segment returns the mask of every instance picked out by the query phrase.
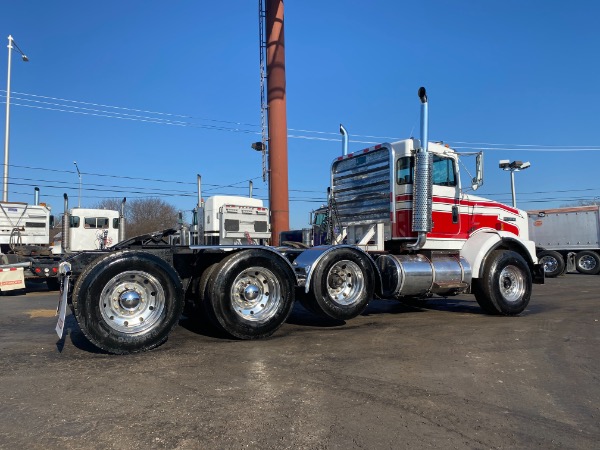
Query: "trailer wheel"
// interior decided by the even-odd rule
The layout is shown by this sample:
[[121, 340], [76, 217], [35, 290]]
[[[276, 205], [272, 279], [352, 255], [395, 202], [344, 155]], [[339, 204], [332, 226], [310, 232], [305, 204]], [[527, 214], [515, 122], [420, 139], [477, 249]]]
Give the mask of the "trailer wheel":
[[293, 273], [277, 255], [261, 250], [252, 249], [234, 253], [220, 262], [209, 277], [204, 300], [204, 306], [208, 316], [216, 327], [233, 337], [241, 339], [258, 339], [270, 336], [285, 322], [292, 310], [294, 298], [293, 287]]
[[528, 266], [523, 257], [514, 251], [506, 250], [494, 250], [488, 257], [484, 267], [482, 278], [473, 280], [473, 292], [478, 303], [486, 313], [500, 315], [516, 315], [522, 312], [529, 303], [532, 290], [532, 276]]
[[182, 283], [175, 269], [163, 259], [153, 254], [137, 251], [125, 251], [108, 255], [89, 266], [79, 277], [74, 287], [72, 299], [76, 318], [83, 333], [92, 343], [101, 349], [111, 353], [124, 354], [148, 350], [162, 344], [176, 325], [182, 312], [184, 304], [184, 295]]
[[584, 274], [594, 275], [600, 273], [600, 256], [596, 252], [592, 251], [581, 251], [576, 254], [575, 258], [576, 266], [577, 271]]
[[308, 293], [303, 292], [300, 298], [302, 304], [310, 311], [338, 320], [346, 320], [354, 318], [363, 312], [374, 295], [374, 274], [367, 257], [359, 252], [352, 249], [344, 248], [331, 252], [324, 256], [315, 269]]
[[553, 278], [558, 276], [562, 274], [565, 268], [565, 263], [564, 259], [561, 254], [555, 251], [542, 251], [537, 255], [539, 262], [544, 265], [545, 276], [549, 278]]

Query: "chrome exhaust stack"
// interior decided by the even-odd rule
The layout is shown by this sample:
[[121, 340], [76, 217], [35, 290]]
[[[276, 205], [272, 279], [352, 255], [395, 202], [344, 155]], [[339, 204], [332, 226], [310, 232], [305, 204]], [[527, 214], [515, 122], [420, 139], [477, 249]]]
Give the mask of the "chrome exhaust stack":
[[342, 135], [342, 146], [343, 148], [342, 155], [345, 156], [348, 154], [348, 147], [349, 137], [347, 131], [344, 126], [340, 123], [340, 132]]
[[125, 240], [125, 227], [126, 223], [125, 214], [125, 209], [126, 197], [124, 197], [121, 204], [119, 219], [118, 237], [118, 241], [121, 242]]
[[34, 190], [34, 205], [37, 206], [39, 205], [39, 187], [35, 187]]
[[431, 232], [432, 224], [432, 176], [433, 156], [428, 150], [428, 101], [426, 91], [424, 87], [420, 87], [418, 93], [421, 103], [421, 137], [420, 148], [416, 150], [415, 161], [415, 168], [413, 190], [413, 202], [412, 231], [418, 234], [417, 241], [404, 247], [409, 250], [419, 250], [425, 245], [427, 238], [427, 233]]
[[68, 195], [64, 192], [64, 210], [62, 226], [62, 240], [61, 245], [62, 249], [61, 253], [68, 253], [70, 244], [69, 234], [69, 230], [70, 216], [68, 206]]

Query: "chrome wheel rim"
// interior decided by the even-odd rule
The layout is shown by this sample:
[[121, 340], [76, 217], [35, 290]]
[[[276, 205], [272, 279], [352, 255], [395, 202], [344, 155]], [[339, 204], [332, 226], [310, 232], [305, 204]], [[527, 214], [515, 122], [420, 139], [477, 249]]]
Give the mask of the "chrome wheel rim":
[[595, 269], [597, 264], [596, 259], [589, 255], [583, 255], [579, 260], [579, 264], [578, 262], [579, 267], [585, 270], [589, 271]]
[[266, 322], [276, 314], [282, 301], [282, 289], [279, 281], [275, 275], [269, 270], [263, 267], [250, 267], [239, 274], [233, 282], [231, 289], [232, 306], [236, 314], [246, 321], [255, 322]]
[[108, 326], [117, 331], [128, 334], [142, 334], [152, 329], [163, 313], [166, 299], [165, 293], [159, 281], [152, 275], [142, 271], [126, 271], [110, 279], [103, 289], [100, 296], [100, 308], [101, 314]]
[[544, 269], [546, 273], [551, 273], [557, 270], [558, 266], [558, 262], [555, 257], [549, 256], [544, 256], [538, 261], [544, 265]]
[[363, 273], [360, 267], [355, 262], [348, 260], [342, 260], [337, 262], [332, 266], [327, 275], [327, 293], [331, 300], [340, 305], [347, 306], [351, 305], [357, 302], [365, 286], [365, 281]]
[[516, 302], [522, 299], [526, 289], [524, 274], [516, 267], [512, 265], [507, 265], [501, 272], [499, 278], [499, 285], [500, 293], [507, 302]]

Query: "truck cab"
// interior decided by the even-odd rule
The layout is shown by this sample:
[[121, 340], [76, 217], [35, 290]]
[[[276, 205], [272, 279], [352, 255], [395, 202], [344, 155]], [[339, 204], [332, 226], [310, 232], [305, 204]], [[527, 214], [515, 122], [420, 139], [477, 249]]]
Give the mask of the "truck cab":
[[[332, 163], [332, 197], [336, 205], [338, 219], [345, 232], [343, 238], [344, 242], [375, 251], [400, 249], [404, 243], [416, 240], [417, 234], [412, 230], [414, 177], [415, 171], [415, 152], [420, 146], [419, 140], [413, 138], [391, 143], [384, 143], [353, 153], [339, 157]], [[431, 178], [431, 228], [423, 249], [450, 250], [460, 250], [466, 241], [472, 234], [484, 229], [509, 232], [523, 239], [527, 239], [527, 217], [525, 212], [493, 201], [465, 193], [462, 188], [458, 165], [458, 154], [445, 144], [429, 142], [428, 147], [432, 157], [430, 174]]]
[[[118, 242], [119, 238], [119, 212], [114, 210], [79, 208], [72, 208], [68, 216], [69, 225], [68, 223], [69, 242], [67, 252], [74, 252], [107, 248]], [[56, 255], [66, 253], [62, 245], [63, 239], [62, 232], [55, 236], [52, 248], [52, 253]]]

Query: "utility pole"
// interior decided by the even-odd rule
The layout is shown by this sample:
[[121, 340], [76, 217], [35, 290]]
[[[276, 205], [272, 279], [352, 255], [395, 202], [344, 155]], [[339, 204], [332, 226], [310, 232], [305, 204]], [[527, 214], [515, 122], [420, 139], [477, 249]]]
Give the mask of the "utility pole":
[[269, 172], [269, 204], [271, 216], [272, 245], [279, 245], [279, 233], [289, 229], [289, 207], [288, 174], [286, 99], [285, 55], [284, 32], [284, 0], [266, 0], [266, 27], [267, 79], [268, 127], [269, 133], [268, 150]]

